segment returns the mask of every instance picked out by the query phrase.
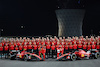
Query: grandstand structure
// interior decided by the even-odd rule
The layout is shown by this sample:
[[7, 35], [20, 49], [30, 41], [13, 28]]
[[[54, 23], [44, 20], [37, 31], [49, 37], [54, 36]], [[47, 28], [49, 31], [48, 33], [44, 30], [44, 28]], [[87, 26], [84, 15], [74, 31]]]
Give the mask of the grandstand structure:
[[67, 36], [65, 37], [70, 36], [81, 36], [82, 34], [82, 23], [84, 18], [85, 10], [84, 8], [86, 7], [84, 6], [85, 0], [58, 0], [57, 3], [58, 1], [57, 6], [58, 9], [55, 11], [57, 17], [58, 23], [58, 36]]

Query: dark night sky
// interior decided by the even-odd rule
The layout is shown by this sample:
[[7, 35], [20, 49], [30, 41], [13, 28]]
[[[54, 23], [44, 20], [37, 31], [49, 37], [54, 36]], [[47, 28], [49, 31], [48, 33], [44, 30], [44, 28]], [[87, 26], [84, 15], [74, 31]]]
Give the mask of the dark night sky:
[[[57, 35], [58, 25], [56, 16], [55, 12], [56, 6], [56, 0], [31, 0], [33, 1], [27, 0], [4, 0], [0, 1], [0, 28], [3, 28], [4, 29], [2, 33], [2, 36], [19, 36], [17, 35], [22, 36], [43, 36], [47, 34], [56, 35]], [[96, 2], [96, 0], [95, 1], [89, 0], [87, 1], [86, 2], [86, 6], [85, 4], [86, 10], [86, 12], [85, 17], [83, 23], [83, 35], [90, 35], [91, 29], [93, 29], [94, 34], [98, 34], [98, 33], [100, 30], [100, 18], [99, 20], [100, 16], [100, 4], [99, 4], [100, 2]], [[21, 25], [25, 26], [25, 28], [21, 29]]]
[[99, 30], [100, 32], [100, 1], [96, 0], [88, 0], [86, 4], [86, 11], [85, 16], [83, 22], [83, 35], [90, 35], [91, 34], [91, 30], [93, 30], [93, 34], [98, 35], [100, 35]]

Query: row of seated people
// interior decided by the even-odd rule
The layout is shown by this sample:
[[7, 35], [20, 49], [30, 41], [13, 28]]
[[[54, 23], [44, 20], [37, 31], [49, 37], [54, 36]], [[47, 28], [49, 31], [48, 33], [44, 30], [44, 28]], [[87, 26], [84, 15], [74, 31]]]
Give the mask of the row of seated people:
[[48, 58], [50, 55], [50, 50], [52, 53], [52, 58], [53, 56], [53, 55], [57, 55], [57, 57], [58, 57], [60, 53], [62, 53], [60, 54], [66, 53], [70, 51], [71, 51], [75, 50], [74, 51], [78, 49], [82, 49], [86, 51], [90, 49], [98, 49], [100, 52], [100, 37], [95, 37], [94, 39], [93, 35], [91, 38], [85, 37], [87, 38], [79, 37], [81, 38], [76, 37], [70, 38], [72, 37], [64, 38], [66, 37], [61, 38], [63, 37], [57, 38], [58, 37], [51, 38], [53, 37], [49, 38], [48, 37], [46, 38], [41, 37], [43, 38], [38, 37], [40, 38], [35, 38], [29, 39], [31, 38], [26, 38], [26, 37], [22, 39], [23, 38], [18, 38], [20, 39], [16, 38], [16, 39], [14, 38], [3, 39], [1, 43], [0, 44], [0, 51], [1, 55], [5, 53], [7, 53], [8, 56], [9, 51], [12, 50], [18, 50], [22, 51], [24, 50], [29, 51], [33, 50], [33, 52], [39, 55], [39, 57], [42, 52], [44, 59], [46, 54]]

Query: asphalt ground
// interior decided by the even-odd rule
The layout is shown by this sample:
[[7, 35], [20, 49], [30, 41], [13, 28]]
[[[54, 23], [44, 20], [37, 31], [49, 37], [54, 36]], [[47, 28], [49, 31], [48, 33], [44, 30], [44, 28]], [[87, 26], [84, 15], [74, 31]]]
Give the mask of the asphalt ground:
[[36, 60], [28, 61], [17, 60], [13, 60], [2, 58], [4, 59], [0, 59], [0, 67], [100, 67], [100, 58], [96, 59], [83, 60], [69, 61], [71, 60], [63, 61], [56, 61], [56, 59], [52, 59], [52, 58], [47, 59], [44, 61], [34, 61]]

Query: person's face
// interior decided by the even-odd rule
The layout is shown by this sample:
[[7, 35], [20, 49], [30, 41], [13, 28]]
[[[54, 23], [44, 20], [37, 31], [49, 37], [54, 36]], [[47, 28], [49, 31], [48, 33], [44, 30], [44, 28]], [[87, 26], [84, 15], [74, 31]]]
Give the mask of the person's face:
[[51, 44], [54, 45], [54, 43]]
[[25, 46], [27, 43], [28, 42], [25, 42]]
[[78, 42], [81, 43], [81, 41]]
[[56, 43], [59, 44], [59, 42]]
[[91, 43], [94, 44], [94, 42]]
[[36, 42], [33, 43], [36, 45]]
[[64, 42], [61, 43], [64, 44]]
[[76, 42], [73, 43], [76, 44]]
[[29, 44], [32, 44], [30, 41]]
[[99, 45], [99, 42], [97, 42], [97, 45]]

